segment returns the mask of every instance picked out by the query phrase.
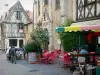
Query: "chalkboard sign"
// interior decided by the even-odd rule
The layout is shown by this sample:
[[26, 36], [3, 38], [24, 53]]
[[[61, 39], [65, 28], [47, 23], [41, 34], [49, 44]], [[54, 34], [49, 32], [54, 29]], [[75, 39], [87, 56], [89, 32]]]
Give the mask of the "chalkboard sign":
[[28, 53], [28, 59], [29, 63], [33, 64], [36, 63], [36, 53], [32, 52]]

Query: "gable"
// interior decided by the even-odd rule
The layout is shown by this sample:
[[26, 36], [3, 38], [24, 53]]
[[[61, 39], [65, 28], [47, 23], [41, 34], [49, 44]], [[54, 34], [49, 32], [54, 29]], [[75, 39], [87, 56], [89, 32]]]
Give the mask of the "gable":
[[18, 2], [9, 9], [7, 17], [4, 19], [7, 21], [9, 21], [16, 11], [20, 11], [23, 12], [23, 13], [25, 16], [28, 22], [30, 22], [30, 20], [28, 16], [20, 2], [21, 1], [16, 1]]

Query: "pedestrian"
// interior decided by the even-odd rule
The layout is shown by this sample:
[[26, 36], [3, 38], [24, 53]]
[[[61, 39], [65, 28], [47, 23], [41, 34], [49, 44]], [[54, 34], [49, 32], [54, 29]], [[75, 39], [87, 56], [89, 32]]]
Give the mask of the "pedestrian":
[[13, 45], [12, 47], [11, 45], [10, 51], [9, 49], [10, 60], [13, 64], [13, 61], [16, 65], [16, 50]]
[[26, 59], [26, 52], [24, 46], [24, 45], [21, 46], [21, 50], [23, 53], [24, 59]]

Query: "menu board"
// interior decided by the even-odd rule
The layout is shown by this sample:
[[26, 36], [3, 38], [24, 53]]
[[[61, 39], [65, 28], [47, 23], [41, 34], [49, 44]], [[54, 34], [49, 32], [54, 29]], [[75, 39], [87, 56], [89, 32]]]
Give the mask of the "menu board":
[[28, 52], [28, 59], [29, 63], [36, 63], [36, 54], [34, 52], [30, 52], [29, 54]]

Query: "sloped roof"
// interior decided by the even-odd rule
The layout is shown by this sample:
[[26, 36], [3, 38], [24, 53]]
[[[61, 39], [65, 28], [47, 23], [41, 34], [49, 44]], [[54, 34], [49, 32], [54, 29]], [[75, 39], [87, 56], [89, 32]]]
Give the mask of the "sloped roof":
[[19, 2], [21, 1], [17, 1], [8, 11], [7, 17], [5, 19], [6, 21], [9, 20], [14, 13], [15, 12], [18, 10], [23, 12], [26, 17], [28, 22], [30, 22], [31, 21], [28, 16], [21, 3]]
[[26, 10], [26, 12], [28, 16], [31, 21], [33, 20], [33, 12], [32, 12], [28, 10]]

